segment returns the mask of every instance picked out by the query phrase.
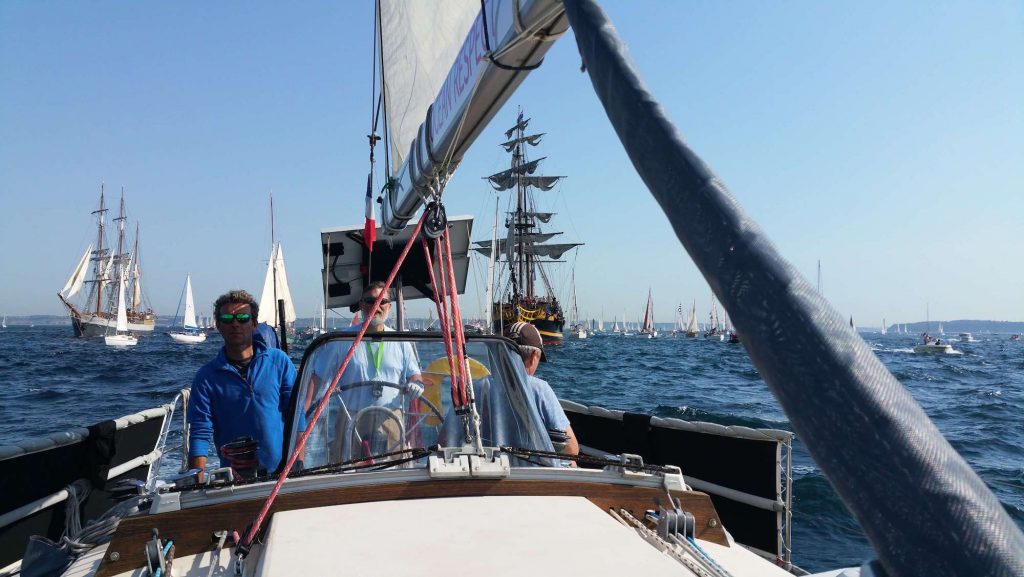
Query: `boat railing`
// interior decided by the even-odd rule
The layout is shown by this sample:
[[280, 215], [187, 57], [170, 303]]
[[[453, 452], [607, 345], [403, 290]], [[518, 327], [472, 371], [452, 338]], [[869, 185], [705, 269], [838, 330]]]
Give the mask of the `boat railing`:
[[174, 410], [173, 404], [167, 404], [99, 424], [35, 438], [0, 448], [0, 467], [4, 479], [15, 479], [47, 470], [46, 476], [21, 485], [22, 490], [0, 496], [0, 567], [20, 559], [29, 535], [38, 532], [38, 527], [49, 527], [46, 536], [54, 540], [59, 538], [64, 528], [65, 513], [56, 507], [84, 492], [78, 488], [90, 487], [88, 498], [93, 504], [79, 503], [79, 510], [105, 509], [117, 501], [107, 487], [109, 482], [121, 478], [148, 479], [153, 466], [163, 456], [163, 450], [157, 442], [158, 436], [151, 428], [159, 422], [161, 437]]
[[[608, 456], [624, 452], [640, 454], [647, 463], [680, 466], [688, 485], [712, 496], [714, 501], [727, 500], [732, 503], [726, 507], [745, 506], [775, 513], [772, 544], [767, 538], [767, 530], [764, 526], [752, 527], [742, 526], [740, 519], [731, 519], [730, 511], [719, 506], [722, 519], [741, 543], [765, 557], [779, 560], [787, 567], [791, 564], [792, 480], [792, 431], [701, 422], [634, 414], [562, 400], [562, 404], [580, 442], [581, 452], [597, 456]], [[771, 477], [775, 487], [756, 486], [762, 494], [755, 494], [749, 479], [738, 479], [724, 473], [724, 469], [701, 459], [701, 452], [708, 454], [727, 455], [753, 463], [773, 463], [774, 471]], [[716, 437], [726, 440], [752, 441], [749, 456], [741, 456], [744, 446], [732, 446], [726, 451]], [[685, 440], [671, 436], [686, 435]], [[753, 538], [744, 540], [747, 533]], [[693, 475], [696, 469], [701, 476]]]
[[150, 469], [146, 482], [146, 489], [151, 492], [156, 490], [156, 486], [161, 475], [164, 459], [168, 452], [167, 443], [172, 432], [175, 409], [180, 402], [181, 426], [181, 433], [182, 441], [180, 446], [171, 448], [171, 450], [179, 449], [181, 453], [181, 465], [178, 472], [186, 471], [188, 463], [189, 427], [187, 419], [187, 408], [191, 390], [187, 388], [182, 390], [175, 397], [172, 402], [166, 405], [169, 409], [166, 415], [155, 449], [159, 454]]

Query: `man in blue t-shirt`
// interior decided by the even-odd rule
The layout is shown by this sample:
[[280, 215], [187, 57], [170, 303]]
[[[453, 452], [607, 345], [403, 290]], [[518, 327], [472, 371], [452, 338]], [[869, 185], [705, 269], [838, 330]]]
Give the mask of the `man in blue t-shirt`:
[[285, 419], [296, 375], [294, 364], [281, 350], [267, 347], [262, 341], [252, 339], [257, 326], [258, 305], [248, 291], [234, 290], [220, 296], [215, 303], [215, 320], [225, 344], [216, 357], [199, 369], [193, 381], [187, 414], [190, 429], [189, 448], [189, 468], [205, 468], [211, 438], [219, 452], [224, 445], [241, 437], [251, 437], [257, 444], [256, 456], [260, 467], [269, 472], [275, 471], [281, 462]]
[[568, 419], [560, 405], [551, 387], [546, 381], [534, 376], [540, 362], [546, 362], [546, 356], [543, 349], [543, 340], [537, 328], [527, 322], [516, 322], [507, 329], [507, 336], [518, 344], [520, 356], [522, 357], [527, 373], [527, 383], [530, 388], [544, 425], [549, 432], [564, 433], [566, 439], [564, 448], [561, 452], [570, 455], [578, 455], [579, 445]]

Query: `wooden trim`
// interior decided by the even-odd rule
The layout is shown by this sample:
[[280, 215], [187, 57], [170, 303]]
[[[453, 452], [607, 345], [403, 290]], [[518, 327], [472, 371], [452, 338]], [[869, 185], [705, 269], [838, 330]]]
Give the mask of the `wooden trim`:
[[[626, 509], [640, 519], [648, 509], [657, 510], [668, 503], [665, 489], [596, 483], [513, 480], [498, 480], [434, 480], [324, 489], [279, 495], [270, 512], [345, 504], [393, 500], [477, 496], [583, 496], [602, 509]], [[144, 514], [123, 520], [114, 535], [97, 573], [97, 577], [109, 577], [145, 566], [144, 543], [152, 538], [152, 529], [157, 528], [162, 539], [173, 539], [176, 558], [193, 555], [214, 549], [213, 532], [223, 530], [242, 532], [254, 518], [264, 499], [254, 499], [157, 514]], [[725, 546], [729, 544], [715, 509], [707, 494], [694, 491], [673, 491], [672, 496], [680, 500], [682, 509], [693, 514], [696, 519], [696, 537]]]

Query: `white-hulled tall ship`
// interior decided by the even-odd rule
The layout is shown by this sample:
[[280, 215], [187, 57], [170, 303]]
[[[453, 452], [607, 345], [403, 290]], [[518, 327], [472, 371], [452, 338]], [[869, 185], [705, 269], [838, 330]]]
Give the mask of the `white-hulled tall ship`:
[[[126, 302], [127, 330], [134, 333], [154, 331], [156, 315], [145, 300], [141, 286], [141, 276], [139, 264], [139, 234], [137, 226], [134, 243], [129, 253], [125, 235], [127, 219], [123, 191], [121, 196], [119, 216], [113, 219], [118, 228], [118, 238], [116, 246], [109, 246], [106, 240], [106, 220], [105, 191], [102, 185], [99, 208], [91, 213], [97, 218], [97, 232], [96, 243], [88, 247], [65, 285], [58, 293], [58, 297], [68, 310], [76, 336], [91, 337], [100, 337], [113, 332], [117, 324], [117, 309], [119, 285], [123, 277], [126, 288]], [[80, 300], [76, 303], [71, 300], [77, 295]]]
[[[507, 264], [497, 273], [502, 282], [496, 282], [498, 298], [492, 305], [492, 328], [497, 335], [515, 322], [528, 322], [537, 327], [545, 343], [561, 343], [564, 339], [565, 315], [544, 268], [551, 263], [558, 262], [564, 253], [584, 243], [544, 244], [562, 232], [542, 231], [540, 225], [549, 223], [554, 213], [537, 211], [532, 192], [534, 188], [544, 191], [551, 190], [562, 177], [534, 175], [544, 157], [529, 161], [526, 152], [526, 145], [537, 146], [544, 134], [525, 134], [530, 119], [525, 119], [520, 110], [516, 125], [504, 133], [509, 140], [501, 144], [512, 156], [510, 169], [485, 177], [497, 191], [514, 190], [516, 194], [514, 211], [508, 212], [505, 224], [507, 231], [506, 238], [497, 240], [496, 260]], [[493, 240], [475, 241], [474, 250], [491, 256]]]

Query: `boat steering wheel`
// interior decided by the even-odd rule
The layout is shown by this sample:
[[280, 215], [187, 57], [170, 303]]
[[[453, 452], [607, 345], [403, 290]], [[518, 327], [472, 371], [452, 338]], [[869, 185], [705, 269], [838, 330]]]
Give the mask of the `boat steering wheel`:
[[392, 420], [404, 434], [395, 442], [388, 445], [384, 452], [390, 453], [399, 450], [405, 441], [405, 437], [423, 425], [428, 416], [432, 414], [443, 422], [445, 416], [434, 403], [421, 395], [417, 399], [427, 407], [428, 412], [414, 412], [403, 409], [405, 416], [419, 417], [408, 429], [404, 429], [404, 424], [391, 408], [384, 406], [372, 406], [361, 409], [354, 415], [349, 412], [341, 396], [344, 392], [364, 387], [396, 388], [403, 394], [408, 394], [409, 385], [400, 385], [389, 381], [373, 380], [365, 380], [347, 384], [338, 387], [335, 393], [345, 413], [350, 415], [344, 438], [344, 444], [342, 448], [343, 460], [351, 459], [351, 440], [357, 437], [357, 415], [361, 419], [368, 415], [374, 414], [380, 416], [381, 422], [378, 429], [388, 420]]

